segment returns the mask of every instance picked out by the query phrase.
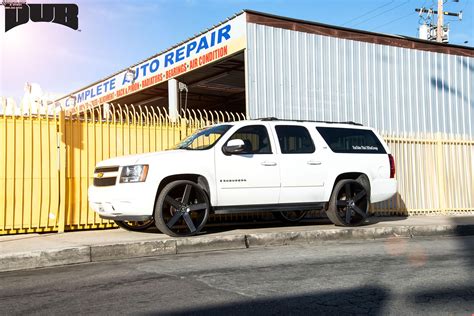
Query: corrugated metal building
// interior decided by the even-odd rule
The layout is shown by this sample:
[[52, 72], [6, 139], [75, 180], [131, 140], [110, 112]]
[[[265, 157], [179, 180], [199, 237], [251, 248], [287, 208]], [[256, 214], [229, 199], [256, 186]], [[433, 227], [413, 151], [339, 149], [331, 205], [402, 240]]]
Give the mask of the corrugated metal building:
[[443, 133], [458, 137], [474, 138], [474, 52], [472, 48], [458, 47], [392, 36], [341, 29], [308, 22], [249, 13], [247, 31], [247, 69], [248, 91], [247, 106], [251, 117], [262, 117], [271, 116], [298, 119], [341, 121], [354, 121], [377, 128], [384, 134], [407, 135], [416, 135], [428, 133]]

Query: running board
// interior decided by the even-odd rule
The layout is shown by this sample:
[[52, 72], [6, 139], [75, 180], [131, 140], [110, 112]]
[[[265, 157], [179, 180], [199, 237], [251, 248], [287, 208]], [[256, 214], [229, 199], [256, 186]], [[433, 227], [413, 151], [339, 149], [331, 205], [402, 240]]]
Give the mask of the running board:
[[321, 210], [326, 208], [326, 203], [323, 202], [319, 203], [313, 203], [309, 204], [301, 203], [277, 204], [267, 205], [269, 204], [257, 205], [229, 206], [225, 206], [215, 207], [213, 209], [214, 214], [224, 214], [239, 213], [262, 212], [268, 212], [291, 211], [304, 211]]

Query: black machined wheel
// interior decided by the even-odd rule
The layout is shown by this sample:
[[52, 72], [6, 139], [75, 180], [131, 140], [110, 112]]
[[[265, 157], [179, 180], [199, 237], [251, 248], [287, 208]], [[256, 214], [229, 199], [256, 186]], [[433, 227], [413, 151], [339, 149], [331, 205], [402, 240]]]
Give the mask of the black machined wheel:
[[367, 189], [359, 182], [355, 180], [341, 180], [335, 186], [330, 200], [327, 212], [328, 217], [336, 226], [357, 226], [362, 224], [366, 219], [368, 215], [369, 204], [369, 197]]
[[292, 224], [300, 222], [306, 215], [308, 211], [282, 211], [278, 212], [273, 212], [274, 217], [285, 223]]
[[114, 221], [118, 226], [126, 230], [133, 231], [143, 231], [147, 229], [153, 225], [155, 220], [151, 219], [150, 220], [142, 221]]
[[186, 180], [179, 180], [170, 183], [164, 187], [160, 193], [155, 206], [155, 211], [154, 215], [157, 228], [162, 232], [170, 236], [178, 237], [185, 236], [191, 236], [197, 234], [203, 228], [207, 221], [210, 210], [210, 204], [206, 193], [197, 183]]

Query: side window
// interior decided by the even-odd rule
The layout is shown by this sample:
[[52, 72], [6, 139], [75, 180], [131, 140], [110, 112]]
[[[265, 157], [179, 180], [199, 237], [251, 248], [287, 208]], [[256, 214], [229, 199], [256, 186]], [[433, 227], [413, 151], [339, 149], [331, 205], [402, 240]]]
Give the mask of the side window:
[[341, 128], [325, 127], [317, 127], [318, 132], [319, 132], [334, 153], [361, 153], [365, 154], [369, 153], [376, 154], [385, 154], [386, 152], [376, 135], [371, 130], [361, 129]]
[[243, 154], [272, 154], [268, 133], [266, 127], [262, 125], [249, 125], [241, 128], [230, 137], [229, 140], [236, 139], [240, 139], [244, 141], [245, 147]]
[[275, 127], [278, 138], [282, 154], [291, 154], [312, 153], [315, 151], [315, 147], [311, 137], [308, 131], [304, 126], [279, 125]]

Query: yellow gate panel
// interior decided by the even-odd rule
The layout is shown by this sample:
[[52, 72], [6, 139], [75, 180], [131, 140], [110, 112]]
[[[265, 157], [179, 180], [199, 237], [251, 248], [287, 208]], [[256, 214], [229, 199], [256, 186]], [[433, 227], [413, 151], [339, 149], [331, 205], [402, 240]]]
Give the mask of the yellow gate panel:
[[445, 171], [444, 182], [445, 199], [444, 203], [445, 212], [449, 212], [460, 213], [466, 210], [472, 210], [474, 203], [474, 142], [452, 141], [442, 141], [443, 167]]
[[8, 116], [4, 114], [0, 119], [0, 182], [1, 186], [0, 193], [0, 234], [52, 231], [57, 230], [57, 223], [59, 212], [59, 168], [58, 160], [57, 115], [40, 115]]

